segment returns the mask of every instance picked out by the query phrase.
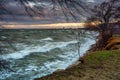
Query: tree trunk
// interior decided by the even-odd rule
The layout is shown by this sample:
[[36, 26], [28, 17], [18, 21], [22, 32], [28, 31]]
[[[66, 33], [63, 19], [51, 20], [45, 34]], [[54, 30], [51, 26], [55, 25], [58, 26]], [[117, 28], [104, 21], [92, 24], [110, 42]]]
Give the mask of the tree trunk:
[[100, 27], [101, 29], [99, 37], [98, 46], [99, 44], [98, 48], [103, 49], [104, 49], [104, 48], [107, 44], [108, 39], [111, 37], [112, 37], [112, 31], [109, 27], [107, 23], [105, 24], [104, 24]]

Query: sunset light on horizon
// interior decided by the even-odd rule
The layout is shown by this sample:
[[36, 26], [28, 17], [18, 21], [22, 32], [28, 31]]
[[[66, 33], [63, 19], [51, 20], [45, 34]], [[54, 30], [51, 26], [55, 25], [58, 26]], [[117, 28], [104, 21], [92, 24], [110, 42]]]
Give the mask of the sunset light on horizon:
[[4, 28], [11, 29], [19, 29], [23, 28], [28, 29], [35, 29], [33, 28], [38, 29], [59, 29], [64, 28], [69, 29], [70, 28], [74, 29], [79, 28], [83, 28], [89, 25], [92, 26], [98, 25], [94, 22], [90, 23], [80, 22], [82, 23], [58, 23], [44, 24], [11, 24], [3, 25]]

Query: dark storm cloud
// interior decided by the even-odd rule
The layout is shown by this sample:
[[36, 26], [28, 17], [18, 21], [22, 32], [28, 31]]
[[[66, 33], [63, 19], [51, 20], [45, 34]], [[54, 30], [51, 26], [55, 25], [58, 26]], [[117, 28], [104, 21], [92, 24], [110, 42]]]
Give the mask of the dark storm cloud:
[[[65, 22], [65, 18], [64, 16], [58, 8], [55, 12], [53, 12], [51, 11], [51, 7], [53, 6], [49, 5], [52, 3], [48, 1], [49, 0], [44, 1], [41, 3], [36, 4], [30, 3], [27, 7], [39, 6], [40, 5], [44, 6], [44, 10], [43, 8], [42, 13], [45, 15], [38, 17], [40, 16], [35, 15], [32, 17], [29, 16], [25, 10], [24, 5], [23, 7], [20, 3], [13, 0], [5, 0], [4, 5], [5, 8], [12, 13], [12, 17], [11, 14], [7, 13], [7, 12], [5, 13], [3, 9], [3, 12], [1, 8], [0, 14], [1, 13], [0, 17], [4, 19], [5, 21], [9, 21], [22, 22], [26, 23], [29, 22], [31, 23], [33, 20], [33, 22], [37, 22], [44, 23], [44, 22], [46, 23], [57, 22], [62, 21], [60, 22]], [[56, 14], [58, 15], [55, 15]]]
[[[13, 21], [18, 22], [16, 21], [21, 22], [31, 22], [29, 23], [34, 22], [43, 22], [47, 23], [52, 22], [58, 22], [62, 21], [60, 22], [65, 22], [66, 18], [62, 11], [60, 11], [60, 8], [56, 7], [56, 11], [51, 11], [52, 5], [50, 5], [51, 3], [50, 1], [52, 0], [42, 0], [42, 2], [40, 3], [35, 4], [35, 3], [30, 2], [29, 5], [26, 4], [27, 7], [32, 7], [34, 10], [34, 6], [39, 7], [40, 10], [41, 8], [41, 12], [45, 15], [39, 17], [38, 15], [35, 15], [31, 18], [27, 13], [25, 10], [24, 6], [20, 4], [20, 2], [13, 0], [4, 0], [4, 5], [6, 9], [12, 13], [12, 16], [3, 10], [2, 9], [1, 5], [0, 8], [0, 15], [4, 20], [9, 21]], [[95, 0], [86, 0], [89, 2], [95, 2]], [[72, 20], [72, 17], [68, 15], [71, 20]], [[81, 0], [84, 2], [85, 2], [85, 0]], [[80, 16], [81, 18], [82, 21], [82, 16]]]
[[[35, 15], [32, 17], [29, 16], [25, 10], [24, 6], [22, 6], [19, 2], [12, 0], [4, 0], [4, 2], [2, 6], [4, 6], [6, 10], [7, 9], [10, 13], [7, 12], [3, 9], [2, 8], [0, 5], [0, 16], [3, 20], [8, 21], [13, 21], [28, 22], [32, 22], [33, 20], [33, 22], [37, 21], [42, 20], [42, 23], [44, 21], [48, 21], [49, 20], [51, 15], [50, 14], [48, 15], [49, 10], [47, 9], [46, 9], [42, 12], [48, 16], [44, 16], [40, 17], [36, 15]], [[27, 6], [30, 7], [32, 6]], [[30, 5], [32, 5], [31, 3]]]

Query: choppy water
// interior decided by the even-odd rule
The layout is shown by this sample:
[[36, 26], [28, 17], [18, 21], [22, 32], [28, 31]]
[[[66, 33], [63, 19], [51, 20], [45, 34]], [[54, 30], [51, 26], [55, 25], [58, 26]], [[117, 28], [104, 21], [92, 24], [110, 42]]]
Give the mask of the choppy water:
[[[10, 42], [12, 45], [17, 50], [15, 50], [7, 43], [3, 41], [0, 42], [1, 45], [0, 46], [4, 47], [6, 50], [5, 54], [1, 55], [2, 57], [3, 58], [10, 61], [11, 62], [10, 65], [12, 69], [17, 72], [1, 72], [0, 75], [0, 80], [32, 80], [35, 78], [44, 76], [50, 74], [59, 69], [65, 69], [70, 65], [74, 63], [74, 62], [78, 60], [79, 56], [77, 52], [77, 42], [76, 37], [77, 31], [75, 30], [0, 30], [0, 38], [4, 40], [9, 38]], [[86, 32], [83, 36], [82, 34], [80, 41], [81, 39], [82, 44], [80, 49], [81, 53], [81, 56], [89, 49], [90, 45], [94, 43], [95, 42], [94, 39], [91, 38], [92, 35], [88, 34], [91, 32]]]

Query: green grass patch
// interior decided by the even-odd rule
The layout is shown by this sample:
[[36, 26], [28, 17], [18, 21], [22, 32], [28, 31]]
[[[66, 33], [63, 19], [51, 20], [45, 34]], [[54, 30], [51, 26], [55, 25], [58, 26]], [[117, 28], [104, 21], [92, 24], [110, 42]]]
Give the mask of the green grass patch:
[[[85, 59], [84, 59], [86, 64], [85, 67], [92, 68], [102, 68], [104, 63], [105, 63], [108, 58], [112, 57], [112, 53], [114, 52], [111, 51], [98, 51], [94, 52], [85, 57]], [[86, 65], [87, 65], [87, 66], [86, 67]]]
[[89, 62], [93, 60], [94, 62], [94, 60], [103, 61], [105, 60], [112, 55], [112, 51], [97, 51], [93, 53], [92, 53], [84, 59], [87, 60]]

